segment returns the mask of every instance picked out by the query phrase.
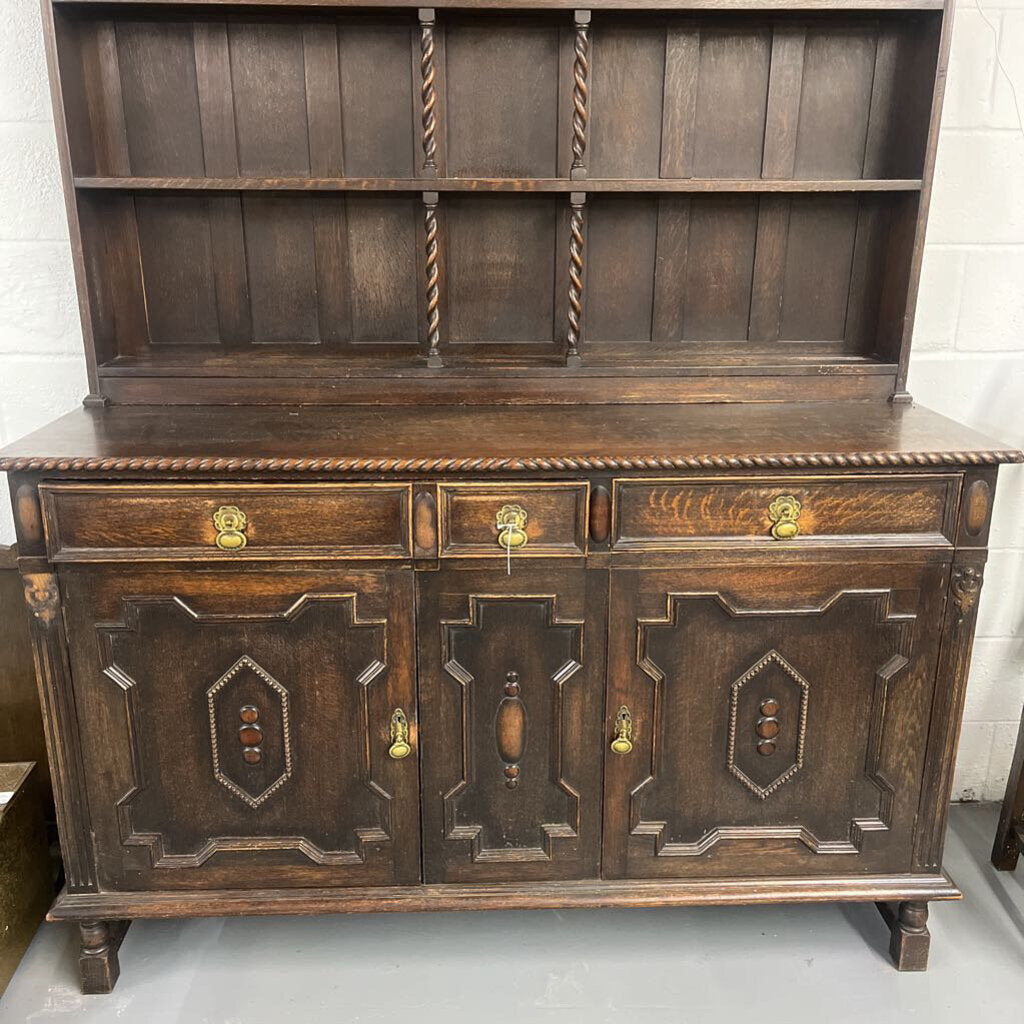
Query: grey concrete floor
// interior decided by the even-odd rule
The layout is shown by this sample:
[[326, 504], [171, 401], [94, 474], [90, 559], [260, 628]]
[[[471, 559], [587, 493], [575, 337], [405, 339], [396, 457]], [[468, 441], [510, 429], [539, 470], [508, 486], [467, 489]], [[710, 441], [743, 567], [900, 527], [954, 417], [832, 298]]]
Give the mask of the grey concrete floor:
[[66, 923], [42, 926], [0, 1004], [2, 1024], [75, 1021], [84, 1024], [256, 1024], [285, 1021], [301, 1024], [411, 1021], [420, 1024], [458, 1020], [491, 1024], [724, 1022], [755, 1020], [760, 1024], [813, 1022], [978, 1022], [1019, 1018], [1024, 984], [1024, 863], [1015, 874], [996, 873], [987, 862], [997, 816], [993, 806], [965, 805], [952, 809], [946, 866], [965, 893], [964, 902], [933, 904], [931, 966], [926, 974], [898, 974], [886, 960], [887, 933], [873, 905], [827, 905], [602, 911], [347, 915], [319, 918], [213, 919], [133, 923], [121, 950], [122, 976], [112, 996], [81, 996], [77, 990], [75, 934]]

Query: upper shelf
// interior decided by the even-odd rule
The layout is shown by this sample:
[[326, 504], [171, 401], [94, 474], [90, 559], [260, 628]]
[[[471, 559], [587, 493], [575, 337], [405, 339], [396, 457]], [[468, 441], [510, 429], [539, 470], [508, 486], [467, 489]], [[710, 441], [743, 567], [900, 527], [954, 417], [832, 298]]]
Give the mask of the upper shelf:
[[[788, 5], [761, 0], [763, 14], [661, 13], [595, 11], [576, 28], [573, 13], [532, 10], [509, 20], [467, 11], [439, 11], [423, 24], [411, 9], [353, 13], [336, 6], [332, 17], [295, 6], [271, 18], [250, 8], [213, 11], [167, 6], [146, 14], [126, 5], [58, 10], [58, 55], [75, 184], [80, 188], [546, 192], [592, 191], [713, 192], [914, 191], [923, 174], [940, 20], [905, 3], [892, 3], [887, 14], [817, 12], [795, 18], [780, 12]], [[577, 75], [586, 88], [582, 115], [576, 110]]]
[[[615, 11], [704, 10], [768, 11], [779, 10], [811, 11], [850, 10], [896, 11], [905, 10], [943, 10], [943, 0], [591, 0], [586, 9]], [[297, 8], [302, 7], [377, 9], [417, 9], [422, 5], [416, 0], [301, 0], [300, 4], [292, 0], [53, 0], [62, 7], [107, 5], [157, 7], [164, 6], [215, 6]], [[580, 3], [573, 0], [471, 0], [435, 0], [433, 6], [438, 9], [465, 8], [542, 11], [579, 9]]]
[[426, 191], [449, 192], [532, 192], [555, 193], [583, 192], [726, 193], [745, 192], [762, 193], [783, 192], [919, 192], [923, 184], [920, 179], [728, 179], [706, 178], [672, 179], [592, 179], [452, 178], [434, 179], [430, 178], [262, 177], [77, 177], [75, 188], [91, 190], [170, 191], [198, 192], [213, 191], [353, 192], [409, 192]]

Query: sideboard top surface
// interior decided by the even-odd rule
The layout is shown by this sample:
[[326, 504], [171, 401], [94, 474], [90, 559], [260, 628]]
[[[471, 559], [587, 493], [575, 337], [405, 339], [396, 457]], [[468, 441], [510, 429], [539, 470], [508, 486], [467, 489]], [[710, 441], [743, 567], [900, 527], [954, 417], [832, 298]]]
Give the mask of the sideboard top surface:
[[87, 408], [75, 411], [0, 451], [1, 471], [194, 472], [318, 471], [323, 472], [489, 472], [682, 469], [692, 470], [966, 465], [1024, 462], [1023, 454], [920, 406], [879, 403], [748, 403], [727, 405], [608, 405], [585, 417], [573, 406], [278, 407], [180, 407], [172, 420], [160, 407]]

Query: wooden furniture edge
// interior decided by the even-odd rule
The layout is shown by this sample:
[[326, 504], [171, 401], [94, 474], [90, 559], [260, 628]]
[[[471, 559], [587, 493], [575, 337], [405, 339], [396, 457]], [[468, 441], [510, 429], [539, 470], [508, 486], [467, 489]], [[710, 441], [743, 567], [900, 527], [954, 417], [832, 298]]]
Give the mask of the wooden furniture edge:
[[688, 881], [567, 881], [546, 883], [453, 885], [449, 884], [361, 888], [248, 890], [199, 890], [187, 892], [87, 893], [61, 892], [48, 915], [48, 921], [67, 920], [294, 914], [399, 911], [592, 908], [723, 905], [844, 901], [848, 902], [958, 900], [963, 895], [946, 873], [921, 875], [812, 878], [739, 879]]
[[0, 472], [29, 472], [52, 471], [96, 472], [134, 471], [153, 472], [400, 472], [528, 472], [545, 471], [773, 469], [970, 466], [1024, 463], [1024, 452], [1014, 449], [981, 451], [912, 452], [799, 453], [763, 455], [684, 455], [676, 456], [599, 454], [584, 456], [518, 456], [430, 457], [350, 456], [335, 458], [177, 456], [93, 457], [0, 457]]

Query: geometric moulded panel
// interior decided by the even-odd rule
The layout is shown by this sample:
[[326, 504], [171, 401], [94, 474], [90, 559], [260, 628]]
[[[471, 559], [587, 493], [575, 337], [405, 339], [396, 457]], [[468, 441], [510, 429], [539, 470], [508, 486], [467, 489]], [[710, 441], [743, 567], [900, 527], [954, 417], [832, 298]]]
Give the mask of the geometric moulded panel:
[[809, 694], [809, 683], [773, 648], [731, 685], [727, 764], [730, 772], [762, 801], [794, 776], [803, 766]]
[[206, 691], [214, 778], [254, 810], [285, 784], [292, 775], [293, 763], [289, 716], [289, 695], [284, 687], [247, 655], [243, 655]]

